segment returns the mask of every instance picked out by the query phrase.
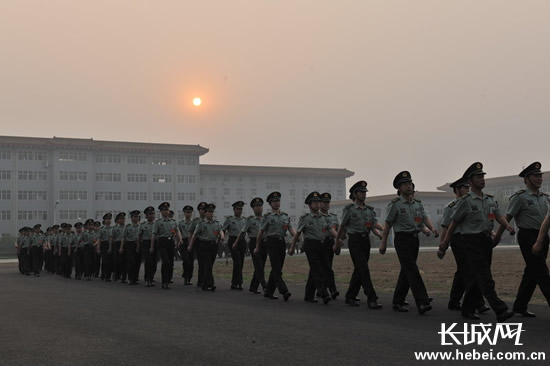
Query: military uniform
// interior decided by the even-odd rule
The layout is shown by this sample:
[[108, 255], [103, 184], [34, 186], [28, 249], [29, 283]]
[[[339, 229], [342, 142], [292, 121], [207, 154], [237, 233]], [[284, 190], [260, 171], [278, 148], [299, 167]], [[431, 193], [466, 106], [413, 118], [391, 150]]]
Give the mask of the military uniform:
[[[109, 241], [111, 237], [112, 225], [104, 225], [99, 229], [100, 251], [100, 266], [101, 274], [100, 276], [101, 280], [110, 282], [112, 274], [112, 263], [113, 255], [109, 251]], [[103, 221], [112, 219], [112, 213], [108, 213], [103, 216]]]
[[71, 253], [72, 261], [75, 271], [75, 280], [81, 280], [83, 273], [84, 253], [83, 249], [79, 247], [80, 242], [83, 232], [79, 230], [83, 229], [83, 223], [77, 222], [74, 226], [77, 231], [75, 233], [72, 237], [70, 245], [71, 247]]
[[[155, 222], [153, 230], [154, 237], [157, 241], [158, 249], [162, 263], [161, 270], [163, 288], [169, 288], [169, 284], [173, 277], [174, 261], [175, 240], [177, 239], [177, 232], [179, 231], [177, 222], [167, 217], [163, 217]], [[167, 210], [169, 207], [169, 203], [165, 202], [159, 206], [159, 210]]]
[[[213, 291], [216, 289], [213, 276], [213, 267], [217, 254], [217, 244], [222, 228], [219, 222], [215, 220], [210, 220], [204, 219], [198, 223], [194, 231], [195, 241], [198, 241], [198, 246], [197, 251], [199, 263], [202, 263], [203, 275], [203, 280], [202, 289]], [[215, 210], [215, 205], [209, 204], [206, 210]]]
[[[119, 252], [120, 250], [122, 240], [125, 226], [117, 223], [111, 230], [111, 244], [113, 267], [113, 278], [115, 282], [121, 279], [121, 283], [126, 283], [127, 274], [126, 259], [124, 255]], [[115, 222], [117, 222], [126, 216], [126, 214], [122, 212], [116, 215]]]
[[[326, 230], [323, 245], [328, 260], [325, 264], [324, 272], [326, 273], [326, 285], [329, 290], [331, 294], [334, 300], [339, 294], [336, 287], [335, 278], [334, 272], [332, 268], [334, 255], [334, 246], [335, 242], [333, 237]], [[339, 230], [340, 222], [339, 224], [338, 216], [334, 213], [328, 212], [326, 215], [330, 225], [336, 232]], [[325, 201], [330, 202], [332, 196], [328, 193], [321, 193], [321, 201]]]
[[93, 274], [93, 265], [95, 249], [95, 243], [98, 239], [98, 234], [93, 230], [94, 220], [88, 219], [85, 223], [86, 231], [83, 232], [80, 238], [79, 245], [79, 249], [83, 251], [84, 265], [84, 276], [87, 281], [90, 281]]
[[[242, 274], [246, 249], [246, 242], [243, 237], [237, 243], [237, 239], [246, 222], [245, 218], [241, 216], [231, 216], [227, 218], [222, 226], [222, 230], [229, 236], [228, 243], [228, 247], [231, 253], [231, 257], [233, 265], [231, 284], [231, 289], [235, 289], [242, 290], [243, 278]], [[235, 209], [239, 208], [242, 209], [244, 205], [244, 201], [237, 201], [231, 206]], [[236, 249], [232, 247], [236, 245]]]
[[[142, 257], [144, 264], [144, 272], [145, 270], [144, 278], [147, 287], [151, 287], [155, 285], [153, 285], [154, 276], [156, 271], [156, 260], [157, 256], [156, 249], [154, 253], [150, 253], [152, 235], [155, 223], [154, 221], [146, 221], [141, 224], [139, 230], [138, 234], [140, 243], [141, 243]], [[154, 213], [154, 207], [147, 207], [144, 211], [145, 214]]]
[[[260, 284], [265, 292], [267, 285], [265, 278], [264, 270], [267, 257], [267, 250], [265, 245], [260, 246], [260, 251], [256, 256], [254, 253], [254, 249], [256, 248], [257, 238], [263, 216], [250, 215], [246, 220], [245, 224], [241, 230], [242, 235], [247, 234], [249, 239], [248, 245], [252, 258], [254, 269], [254, 273], [249, 287], [249, 291], [257, 294]], [[264, 202], [260, 197], [255, 197], [250, 204], [253, 209], [256, 205], [263, 206]]]
[[[549, 239], [547, 234], [544, 241], [543, 251], [537, 255], [533, 254], [532, 249], [532, 245], [536, 242], [541, 225], [550, 207], [549, 196], [545, 193], [532, 191], [527, 188], [519, 191], [511, 196], [507, 211], [507, 215], [513, 217], [519, 230], [517, 236], [519, 246], [526, 264], [513, 308], [513, 312], [525, 314], [533, 314], [527, 312], [527, 307], [537, 285], [540, 289], [550, 305], [550, 277], [546, 260], [548, 253]], [[523, 170], [518, 176], [525, 178], [532, 174], [542, 174], [541, 170], [541, 163], [535, 162]]]
[[[138, 238], [140, 227], [139, 222], [134, 224], [133, 222], [126, 225], [123, 232], [123, 249], [126, 259], [128, 279], [130, 285], [137, 285], [139, 280], [139, 270], [141, 261], [138, 244]], [[140, 212], [136, 210], [130, 213], [131, 217], [139, 216]]]
[[[72, 238], [71, 233], [64, 231], [59, 235], [58, 244], [61, 251], [61, 261], [62, 275], [66, 278], [70, 278], [72, 270], [71, 260], [70, 253], [70, 249]], [[64, 223], [60, 225], [62, 229], [65, 230], [69, 229], [69, 224]]]
[[[197, 207], [197, 209], [199, 212], [199, 217], [196, 217], [193, 219], [189, 229], [189, 241], [197, 226], [203, 219], [207, 205], [209, 205], [205, 202], [200, 202]], [[197, 286], [202, 288], [203, 284], [203, 276], [204, 270], [202, 267], [202, 262], [199, 258], [198, 251], [198, 245], [194, 245], [192, 252], [192, 255], [197, 258], [198, 268], [198, 277]]]
[[[466, 290], [462, 306], [462, 313], [465, 318], [474, 313], [480, 293], [485, 297], [496, 314], [499, 321], [509, 318], [508, 308], [504, 302], [497, 296], [491, 270], [491, 263], [493, 243], [491, 237], [495, 218], [501, 214], [497, 203], [492, 196], [482, 193], [481, 197], [471, 192], [458, 200], [456, 209], [451, 216], [451, 220], [456, 222], [461, 234], [462, 244], [465, 250], [464, 277]], [[464, 174], [464, 179], [469, 179], [475, 175], [484, 174], [481, 163], [473, 163]]]
[[[284, 264], [287, 248], [285, 240], [286, 233], [291, 229], [290, 217], [285, 213], [281, 211], [267, 213], [263, 218], [260, 225], [260, 229], [263, 233], [270, 260], [271, 270], [264, 297], [275, 298], [274, 293], [276, 288], [284, 297], [286, 302], [291, 295], [282, 276], [282, 271]], [[273, 201], [280, 200], [281, 196], [280, 192], [272, 192], [267, 198], [267, 202], [271, 203]]]
[[53, 265], [54, 257], [53, 252], [54, 254], [54, 249], [51, 245], [51, 240], [53, 237], [53, 229], [50, 227], [47, 229], [45, 241], [49, 244], [47, 248], [45, 249], [44, 254], [44, 259], [45, 269], [47, 273], [52, 274], [54, 273], [54, 269]]
[[[394, 307], [404, 303], [409, 289], [411, 289], [420, 314], [431, 309], [428, 294], [416, 262], [418, 257], [419, 247], [419, 241], [418, 234], [421, 230], [423, 224], [427, 217], [422, 202], [416, 199], [408, 200], [402, 197], [397, 197], [388, 206], [388, 213], [385, 221], [393, 226], [394, 234], [394, 245], [401, 267], [393, 298]], [[394, 180], [394, 188], [398, 189], [404, 183], [412, 182], [409, 172], [403, 171], [398, 174]]]
[[[188, 250], [190, 235], [192, 235], [191, 229], [193, 225], [193, 219], [184, 219], [179, 222], [178, 226], [182, 236], [182, 244], [180, 247], [180, 255], [182, 259], [182, 267], [183, 271], [182, 276], [184, 279], [184, 285], [192, 285], [191, 281], [193, 276], [194, 263], [195, 257], [195, 251], [188, 252]], [[183, 209], [184, 212], [192, 212], [193, 208], [190, 206], [185, 206]]]
[[30, 275], [31, 268], [30, 265], [30, 247], [31, 239], [28, 235], [30, 228], [24, 227], [19, 237], [18, 242], [18, 248], [20, 268], [20, 272], [25, 275]]
[[44, 234], [40, 231], [41, 225], [35, 225], [34, 229], [39, 231], [32, 232], [31, 241], [31, 265], [32, 271], [36, 277], [39, 277], [40, 275], [43, 264], [44, 248], [45, 238]]

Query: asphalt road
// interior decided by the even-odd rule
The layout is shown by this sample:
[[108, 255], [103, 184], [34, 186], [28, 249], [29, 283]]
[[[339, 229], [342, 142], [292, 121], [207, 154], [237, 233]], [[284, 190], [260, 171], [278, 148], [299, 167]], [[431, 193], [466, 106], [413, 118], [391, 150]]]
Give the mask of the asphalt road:
[[[0, 300], [0, 365], [266, 365], [382, 365], [415, 364], [414, 351], [454, 351], [455, 346], [440, 346], [441, 323], [457, 323], [461, 329], [464, 323], [459, 314], [446, 309], [446, 299], [434, 299], [434, 311], [420, 317], [411, 305], [410, 313], [397, 313], [390, 310], [391, 294], [382, 294], [380, 301], [385, 305], [383, 310], [368, 310], [363, 296], [363, 305], [355, 309], [345, 305], [342, 298], [327, 305], [304, 303], [302, 286], [291, 288], [293, 295], [289, 302], [269, 300], [246, 292], [231, 291], [227, 282], [218, 280], [216, 293], [201, 292], [194, 287], [185, 287], [179, 277], [171, 290], [107, 283], [96, 280], [89, 282], [71, 280], [44, 274], [40, 278], [20, 276], [15, 265], [0, 265], [0, 285], [2, 289]], [[487, 344], [459, 347], [464, 351], [475, 349], [479, 351], [546, 351], [550, 328], [550, 312], [547, 306], [531, 306], [538, 316], [535, 320], [516, 317], [510, 321], [523, 323], [522, 346], [513, 346], [509, 339], [492, 346]], [[494, 314], [481, 315], [484, 323], [495, 322]], [[545, 364], [545, 362], [517, 362], [513, 364]], [[426, 363], [436, 365], [444, 362], [432, 361]]]

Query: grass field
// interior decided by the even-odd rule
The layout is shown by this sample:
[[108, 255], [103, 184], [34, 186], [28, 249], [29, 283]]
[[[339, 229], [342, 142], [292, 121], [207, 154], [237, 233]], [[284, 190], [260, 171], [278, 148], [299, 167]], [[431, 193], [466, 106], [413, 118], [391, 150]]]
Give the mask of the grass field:
[[[524, 267], [524, 262], [519, 250], [494, 250], [492, 269], [497, 291], [500, 297], [510, 304], [515, 298], [516, 292], [520, 282]], [[430, 296], [447, 298], [451, 286], [456, 266], [450, 250], [442, 261], [438, 259], [435, 252], [424, 252], [419, 255], [418, 264]], [[383, 256], [379, 254], [371, 254], [370, 269], [375, 289], [380, 293], [393, 293], [399, 271], [399, 263], [395, 253], [387, 253]], [[305, 255], [291, 257], [287, 255], [283, 271], [286, 282], [305, 286], [307, 275], [309, 269]], [[337, 284], [341, 293], [346, 290], [353, 268], [350, 255], [335, 256], [333, 267], [336, 277]], [[230, 279], [232, 271], [231, 258], [227, 261], [217, 261], [214, 267], [215, 278]], [[244, 268], [245, 289], [251, 278], [253, 270], [251, 259], [246, 257]], [[537, 287], [531, 303], [544, 304], [547, 303]], [[177, 262], [176, 271], [181, 275], [181, 262]], [[266, 279], [270, 271], [269, 258], [266, 267]]]

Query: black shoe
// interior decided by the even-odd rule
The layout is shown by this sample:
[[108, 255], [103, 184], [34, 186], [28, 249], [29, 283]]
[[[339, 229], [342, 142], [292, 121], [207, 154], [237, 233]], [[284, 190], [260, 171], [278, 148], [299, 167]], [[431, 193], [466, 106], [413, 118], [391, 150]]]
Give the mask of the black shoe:
[[318, 300], [316, 299], [305, 299], [303, 300], [309, 303], [318, 303]]
[[238, 285], [237, 288], [239, 290], [243, 290], [243, 286], [242, 285]]
[[233, 290], [238, 290], [238, 287], [235, 285], [231, 285], [230, 289]]
[[128, 282], [125, 280], [121, 280], [122, 285], [123, 284], [126, 284]]
[[358, 307], [359, 305], [359, 304], [355, 299], [351, 299], [347, 298], [346, 297], [345, 304], [349, 305], [353, 307]]
[[484, 305], [477, 307], [477, 312], [480, 314], [484, 313], [490, 310], [490, 308], [488, 306]]
[[399, 304], [393, 304], [392, 309], [397, 312], [408, 312], [408, 309], [403, 306], [405, 305]]
[[497, 321], [499, 322], [503, 322], [510, 318], [514, 316], [514, 312], [504, 311], [498, 314], [497, 315]]
[[111, 279], [107, 279], [109, 278], [105, 279], [105, 282], [111, 282]]
[[458, 303], [449, 303], [448, 305], [448, 309], [454, 311], [458, 311], [462, 309], [462, 306]]
[[291, 296], [291, 294], [288, 290], [284, 295], [283, 293], [283, 298], [285, 302], [287, 302]]
[[172, 284], [174, 282], [171, 280], [170, 279], [169, 284]]
[[323, 298], [323, 304], [326, 305], [331, 301], [331, 296], [327, 296]]
[[184, 274], [182, 274], [181, 277], [184, 278], [185, 278]]
[[249, 293], [250, 292], [254, 294], [261, 294], [261, 291], [257, 290], [249, 289]]
[[406, 301], [404, 301], [399, 304], [403, 306], [407, 306], [410, 304]]
[[462, 318], [470, 320], [479, 320], [480, 318], [479, 316], [473, 313], [462, 313]]
[[380, 304], [375, 300], [373, 301], [369, 301], [368, 303], [368, 307], [369, 309], [373, 309], [377, 310], [378, 309], [382, 309], [382, 305]]
[[216, 288], [216, 286], [213, 286], [208, 289], [212, 292], [215, 292]]
[[331, 296], [332, 300], [334, 300], [341, 294], [336, 290], [332, 292], [331, 291]]
[[427, 305], [423, 304], [418, 307], [418, 311], [420, 315], [421, 315], [433, 309], [431, 305]]
[[514, 309], [514, 313], [519, 314], [520, 314], [524, 317], [531, 318], [535, 318], [536, 316], [537, 315], [533, 313], [526, 310], [524, 311], [515, 311]]

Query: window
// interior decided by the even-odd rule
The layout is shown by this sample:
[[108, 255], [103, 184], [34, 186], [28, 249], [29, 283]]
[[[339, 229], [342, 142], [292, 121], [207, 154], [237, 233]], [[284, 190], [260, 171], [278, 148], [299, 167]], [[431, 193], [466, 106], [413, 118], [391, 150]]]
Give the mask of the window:
[[133, 156], [128, 156], [127, 160], [128, 164], [146, 164], [147, 162], [147, 158], [146, 156], [138, 155], [131, 155]]
[[59, 199], [62, 200], [87, 200], [87, 191], [73, 191], [65, 190], [59, 192]]
[[196, 199], [196, 193], [194, 192], [178, 192], [177, 195], [179, 201], [195, 201]]
[[197, 158], [191, 157], [192, 158], [188, 158], [188, 164], [189, 166], [193, 166], [197, 165]]
[[18, 200], [47, 200], [47, 191], [18, 191]]
[[545, 193], [550, 193], [550, 184], [548, 183], [542, 185], [541, 190]]
[[119, 173], [96, 173], [96, 182], [120, 182], [121, 180], [121, 174]]
[[0, 192], [0, 199], [3, 200], [11, 200], [11, 191], [7, 190], [3, 190], [1, 191]]
[[121, 200], [121, 192], [96, 192], [95, 199], [96, 201], [105, 200], [110, 200], [108, 201], [115, 200]]
[[[47, 156], [45, 152], [35, 151], [19, 151], [18, 154], [18, 160], [33, 160], [42, 161], [47, 159]], [[10, 158], [8, 159], [11, 159], [11, 155], [10, 153]]]
[[63, 152], [59, 152], [59, 161], [68, 162], [83, 161], [87, 161], [87, 154], [84, 152], [62, 151]]
[[216, 196], [217, 194], [217, 189], [215, 188], [210, 188], [209, 192], [210, 194], [210, 196]]
[[439, 205], [437, 206], [436, 215], [443, 215], [443, 209], [444, 211], [443, 205]]
[[87, 218], [87, 211], [85, 210], [60, 210], [59, 213], [59, 219], [62, 220], [83, 220]]
[[290, 197], [295, 198], [296, 194], [296, 190], [295, 189], [291, 189], [290, 192]]
[[228, 188], [224, 188], [224, 194], [225, 196], [229, 196], [230, 194], [230, 189]]
[[337, 193], [337, 199], [342, 200], [340, 199], [344, 199], [344, 195], [343, 190], [338, 190]]
[[128, 192], [128, 200], [144, 201], [147, 200], [147, 192]]
[[162, 166], [171, 165], [172, 163], [172, 161], [171, 157], [165, 156], [153, 156], [152, 159], [152, 164], [154, 165], [158, 165]]
[[121, 156], [117, 154], [97, 154], [96, 157], [96, 162], [99, 163], [121, 163]]
[[153, 200], [156, 201], [171, 201], [172, 199], [172, 193], [170, 192], [153, 192]]
[[87, 179], [87, 172], [80, 171], [60, 171], [59, 174], [59, 179], [63, 181], [86, 181]]
[[167, 174], [154, 174], [153, 177], [153, 182], [156, 183], [170, 183], [172, 180], [172, 176]]
[[3, 160], [11, 160], [12, 157], [11, 152], [12, 151], [6, 150], [1, 150], [0, 153], [0, 159]]
[[296, 209], [296, 202], [292, 201], [290, 203], [290, 209]]
[[46, 181], [47, 179], [47, 172], [29, 171], [19, 171], [18, 174], [18, 179], [21, 180]]
[[24, 210], [20, 210], [22, 211], [18, 211], [18, 220], [27, 220], [31, 221], [32, 220], [43, 221], [47, 220], [47, 211], [38, 211]]
[[230, 202], [226, 202], [228, 201], [224, 202], [224, 208], [226, 209], [230, 208]]
[[0, 180], [11, 180], [11, 171], [9, 170], [0, 170]]
[[11, 211], [0, 211], [0, 220], [7, 221], [7, 220], [11, 220]]
[[237, 196], [240, 198], [238, 199], [243, 199], [244, 195], [244, 189], [240, 188], [238, 188], [237, 191]]
[[250, 195], [253, 196], [257, 196], [257, 190], [258, 189], [254, 188], [250, 190]]
[[196, 176], [194, 175], [178, 175], [177, 178], [177, 182], [179, 183], [188, 184], [192, 184], [196, 183]]
[[141, 182], [139, 183], [147, 182], [147, 174], [129, 173], [128, 172], [127, 178], [128, 182]]
[[279, 190], [280, 188], [280, 183], [271, 182], [267, 182], [266, 185], [266, 189], [271, 190]]

